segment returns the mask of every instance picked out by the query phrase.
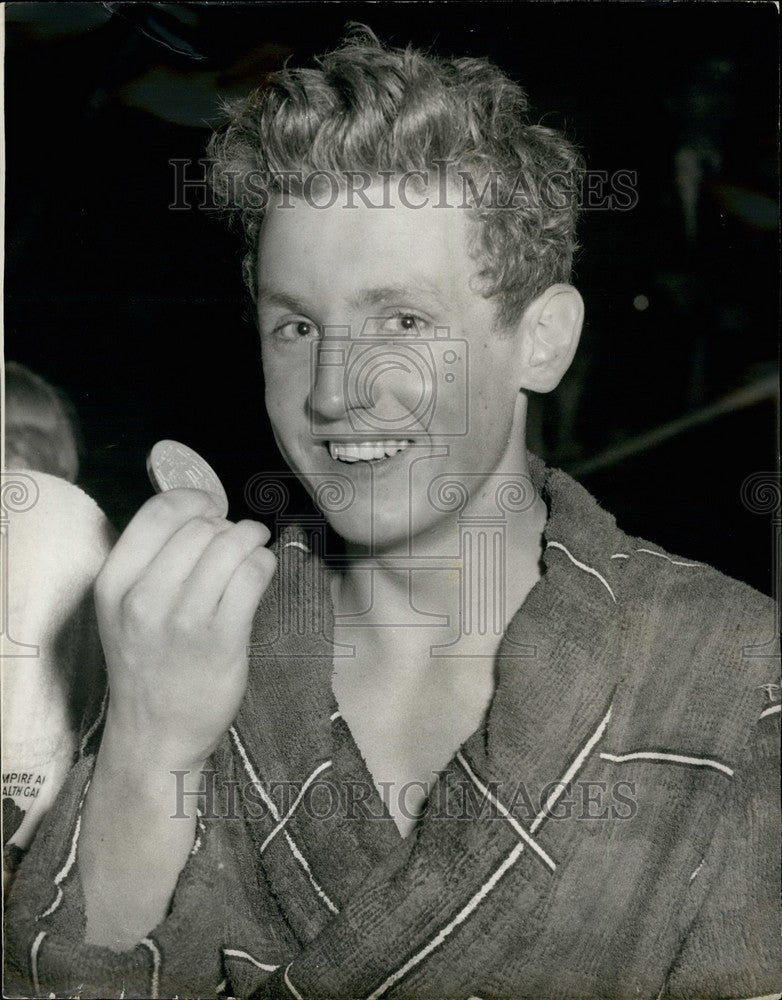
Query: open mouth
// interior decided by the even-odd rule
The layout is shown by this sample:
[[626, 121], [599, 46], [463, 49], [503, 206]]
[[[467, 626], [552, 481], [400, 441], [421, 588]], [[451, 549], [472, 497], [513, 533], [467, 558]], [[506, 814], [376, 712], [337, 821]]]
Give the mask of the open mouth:
[[345, 441], [328, 441], [328, 447], [331, 458], [342, 462], [353, 463], [361, 461], [368, 462], [377, 462], [392, 457], [408, 448], [413, 442], [409, 440], [385, 439], [384, 440], [351, 442]]

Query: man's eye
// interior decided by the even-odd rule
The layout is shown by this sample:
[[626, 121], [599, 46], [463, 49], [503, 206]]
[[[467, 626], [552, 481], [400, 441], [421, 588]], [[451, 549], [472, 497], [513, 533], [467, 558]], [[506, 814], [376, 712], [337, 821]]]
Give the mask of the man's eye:
[[291, 341], [316, 339], [319, 335], [318, 327], [313, 323], [307, 320], [300, 319], [289, 321], [275, 328], [274, 334], [281, 339]]
[[426, 320], [416, 314], [401, 312], [385, 318], [383, 325], [383, 330], [390, 333], [413, 335], [421, 334], [426, 325]]

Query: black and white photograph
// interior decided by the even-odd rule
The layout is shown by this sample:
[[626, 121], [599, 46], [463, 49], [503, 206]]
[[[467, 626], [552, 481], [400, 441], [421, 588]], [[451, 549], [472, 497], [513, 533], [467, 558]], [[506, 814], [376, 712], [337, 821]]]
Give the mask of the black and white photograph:
[[779, 10], [774, 2], [444, 2], [12, 2], [4, 4], [2, 481], [0, 487], [0, 658], [2, 673], [3, 997], [319, 1000], [777, 1000], [782, 998], [779, 592], [782, 497], [779, 455]]

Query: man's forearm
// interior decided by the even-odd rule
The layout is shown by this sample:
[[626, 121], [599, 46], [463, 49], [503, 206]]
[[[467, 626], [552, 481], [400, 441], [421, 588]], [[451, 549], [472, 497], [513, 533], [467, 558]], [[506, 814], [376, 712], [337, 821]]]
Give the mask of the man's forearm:
[[[123, 951], [133, 947], [165, 917], [180, 873], [186, 862], [194, 842], [195, 807], [186, 818], [177, 817], [176, 779], [169, 769], [153, 760], [145, 761], [139, 749], [128, 752], [108, 736], [104, 738], [84, 807], [78, 857], [85, 898], [88, 943]], [[193, 793], [201, 786], [201, 769], [193, 769], [185, 776], [184, 791]]]

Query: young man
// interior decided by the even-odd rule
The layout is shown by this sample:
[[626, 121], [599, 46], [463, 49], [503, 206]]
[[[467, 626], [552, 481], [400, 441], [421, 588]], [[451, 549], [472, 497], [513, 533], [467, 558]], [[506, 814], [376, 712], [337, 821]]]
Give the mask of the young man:
[[146, 503], [118, 543], [97, 580], [97, 607], [111, 693], [104, 721], [85, 734], [84, 751], [17, 878], [8, 915], [14, 987], [95, 995], [313, 997], [747, 997], [769, 994], [779, 982], [777, 711], [775, 660], [758, 654], [773, 624], [770, 602], [712, 570], [625, 535], [578, 485], [529, 456], [523, 444], [528, 393], [553, 390], [573, 358], [582, 324], [582, 299], [570, 284], [578, 155], [560, 135], [528, 122], [524, 93], [487, 62], [389, 50], [360, 35], [309, 70], [284, 70], [238, 111], [214, 143], [216, 189], [240, 215], [248, 238], [246, 275], [257, 306], [268, 410], [281, 452], [344, 542], [344, 559], [326, 568], [306, 533], [291, 527], [270, 554], [267, 529], [254, 522], [228, 523], [205, 493], [176, 489]]

